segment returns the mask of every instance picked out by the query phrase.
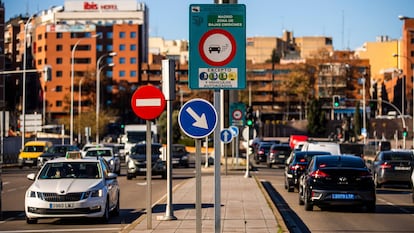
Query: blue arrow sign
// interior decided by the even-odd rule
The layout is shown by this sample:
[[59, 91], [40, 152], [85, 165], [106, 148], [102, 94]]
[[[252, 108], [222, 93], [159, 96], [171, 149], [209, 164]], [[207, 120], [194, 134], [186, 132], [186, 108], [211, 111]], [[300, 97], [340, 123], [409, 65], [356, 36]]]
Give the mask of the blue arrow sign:
[[229, 128], [232, 133], [233, 138], [234, 137], [237, 137], [239, 133], [239, 128], [238, 127], [233, 125], [234, 126], [230, 126]]
[[223, 143], [227, 143], [231, 142], [231, 141], [233, 137], [231, 130], [227, 129], [223, 129], [220, 133], [220, 138]]
[[215, 128], [217, 124], [217, 113], [213, 105], [209, 102], [203, 99], [193, 99], [184, 104], [179, 113], [178, 118], [179, 123], [180, 127], [184, 133], [190, 137], [198, 139], [203, 138], [207, 136], [212, 133]]

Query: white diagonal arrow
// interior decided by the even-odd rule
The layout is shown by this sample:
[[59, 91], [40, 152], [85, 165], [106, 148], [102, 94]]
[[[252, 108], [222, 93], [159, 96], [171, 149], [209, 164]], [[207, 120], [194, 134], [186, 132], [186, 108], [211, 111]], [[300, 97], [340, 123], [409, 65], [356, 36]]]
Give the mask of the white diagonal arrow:
[[203, 112], [201, 116], [200, 116], [190, 107], [189, 106], [186, 110], [186, 112], [190, 114], [190, 115], [195, 121], [192, 125], [195, 127], [201, 128], [208, 129], [208, 126], [205, 114]]

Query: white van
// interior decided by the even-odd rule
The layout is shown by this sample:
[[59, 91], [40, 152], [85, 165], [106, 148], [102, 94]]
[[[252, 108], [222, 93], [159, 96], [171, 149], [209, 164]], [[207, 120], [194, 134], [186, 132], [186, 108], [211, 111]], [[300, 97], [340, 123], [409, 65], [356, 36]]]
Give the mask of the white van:
[[311, 141], [310, 141], [308, 141], [302, 146], [301, 151], [325, 151], [329, 152], [333, 155], [341, 155], [340, 146], [338, 143], [332, 142]]

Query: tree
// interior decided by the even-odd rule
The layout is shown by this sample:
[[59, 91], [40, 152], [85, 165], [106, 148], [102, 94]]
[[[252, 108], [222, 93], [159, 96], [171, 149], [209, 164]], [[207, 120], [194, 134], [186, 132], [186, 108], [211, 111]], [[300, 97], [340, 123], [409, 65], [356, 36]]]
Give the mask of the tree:
[[359, 100], [356, 104], [355, 108], [355, 112], [353, 122], [353, 131], [355, 138], [359, 138], [361, 130], [361, 118], [360, 109], [360, 105]]
[[325, 132], [326, 131], [325, 124], [326, 123], [325, 118], [325, 114], [321, 107], [321, 106], [320, 102], [316, 99], [314, 99], [310, 101], [308, 117], [307, 116], [308, 122], [308, 131], [311, 136], [319, 136]]
[[[172, 123], [172, 142], [175, 143], [179, 143], [182, 137], [181, 130], [178, 121], [178, 116], [179, 112], [178, 110], [174, 110], [172, 114], [172, 120], [171, 125]], [[167, 142], [166, 138], [167, 134], [167, 113], [165, 110], [161, 115], [158, 120], [158, 124], [160, 128], [160, 133], [161, 143], [165, 143]]]
[[284, 82], [282, 82], [282, 89], [285, 90], [287, 96], [294, 95], [298, 98], [300, 102], [304, 104], [304, 107], [308, 105], [310, 99], [313, 98], [313, 90], [314, 70], [311, 66], [297, 65], [292, 71], [288, 73], [286, 78]]

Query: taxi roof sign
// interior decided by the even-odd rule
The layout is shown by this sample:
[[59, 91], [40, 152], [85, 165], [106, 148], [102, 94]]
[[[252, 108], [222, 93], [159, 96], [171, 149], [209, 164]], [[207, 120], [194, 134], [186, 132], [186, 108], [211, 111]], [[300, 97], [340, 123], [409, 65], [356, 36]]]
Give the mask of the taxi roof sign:
[[68, 159], [81, 159], [82, 157], [81, 153], [78, 151], [68, 151], [66, 154], [65, 158]]

